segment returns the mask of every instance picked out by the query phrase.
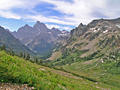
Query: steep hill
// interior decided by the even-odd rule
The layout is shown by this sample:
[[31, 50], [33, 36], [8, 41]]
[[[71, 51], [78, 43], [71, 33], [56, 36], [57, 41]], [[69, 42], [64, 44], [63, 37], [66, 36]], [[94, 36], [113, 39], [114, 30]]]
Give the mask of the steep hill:
[[87, 80], [73, 75], [62, 71], [51, 69], [47, 67], [41, 66], [30, 62], [21, 58], [19, 58], [15, 56], [11, 56], [7, 54], [3, 51], [1, 51], [0, 54], [0, 82], [3, 83], [9, 82], [9, 83], [26, 84], [30, 86], [32, 86], [36, 89], [43, 90], [87, 90], [95, 90], [108, 89], [119, 90], [119, 88], [113, 87], [105, 84], [92, 82]]
[[65, 45], [58, 51], [60, 51], [64, 54], [63, 55], [58, 61], [65, 64], [66, 63], [67, 65], [68, 61], [70, 63], [82, 60], [90, 60], [95, 58], [104, 57], [108, 56], [110, 53], [119, 51], [120, 45], [120, 18], [116, 19], [110, 19], [112, 20], [104, 19], [94, 20], [87, 25], [83, 25], [82, 23], [77, 27], [71, 31], [71, 33], [70, 37], [67, 41]]
[[12, 50], [17, 53], [24, 52], [28, 53], [32, 55], [34, 54], [29, 48], [24, 45], [17, 39], [7, 30], [2, 27], [0, 27], [0, 46], [4, 45], [8, 48], [6, 49]]
[[71, 31], [71, 38], [69, 40], [70, 43], [67, 44], [67, 48], [74, 48], [78, 50], [85, 51], [87, 52], [80, 55], [82, 57], [88, 56], [96, 52], [96, 53], [98, 52], [102, 54], [108, 54], [114, 50], [114, 48], [117, 49], [119, 49], [120, 44], [119, 40], [120, 34], [120, 19], [118, 18], [119, 19], [108, 20], [106, 19], [94, 20], [86, 26], [85, 25], [81, 25], [81, 24], [75, 29]]

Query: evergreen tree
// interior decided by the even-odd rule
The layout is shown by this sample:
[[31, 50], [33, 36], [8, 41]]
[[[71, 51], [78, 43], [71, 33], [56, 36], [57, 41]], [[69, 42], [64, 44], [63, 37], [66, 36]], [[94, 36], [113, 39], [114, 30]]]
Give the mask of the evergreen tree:
[[15, 55], [14, 51], [12, 51], [14, 50], [10, 51], [10, 53], [13, 57]]
[[0, 48], [1, 50], [5, 50], [6, 52], [6, 47], [4, 43]]
[[20, 57], [23, 57], [24, 55], [21, 51], [20, 53]]
[[34, 57], [35, 64], [36, 63], [38, 63], [38, 58]]
[[24, 52], [23, 57], [25, 60], [26, 58], [26, 54]]
[[43, 62], [42, 58], [40, 61], [40, 64], [44, 63]]
[[26, 59], [26, 60], [30, 60], [30, 54], [27, 54]]

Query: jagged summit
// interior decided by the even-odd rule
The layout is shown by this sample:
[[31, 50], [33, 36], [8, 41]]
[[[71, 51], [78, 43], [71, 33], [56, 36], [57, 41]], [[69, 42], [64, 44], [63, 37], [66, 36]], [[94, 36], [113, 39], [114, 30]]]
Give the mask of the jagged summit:
[[84, 26], [81, 22], [78, 27], [80, 27]]
[[45, 24], [40, 22], [41, 21], [36, 21], [36, 22], [33, 27], [39, 26], [39, 27], [43, 25], [46, 27], [46, 25]]
[[33, 27], [35, 30], [43, 32], [48, 32], [49, 30], [45, 24], [40, 22], [41, 21], [37, 21]]
[[52, 27], [52, 29], [57, 29], [54, 27]]
[[25, 23], [25, 27], [28, 27], [30, 25], [26, 24]]
[[40, 21], [36, 21], [36, 23], [40, 24], [41, 22]]
[[59, 29], [53, 28], [51, 29], [47, 28], [47, 26], [43, 23], [42, 23], [39, 21], [37, 21], [32, 28], [31, 26], [30, 26], [26, 24], [26, 25], [20, 28], [19, 28], [17, 32], [13, 32], [12, 34], [24, 44], [29, 47], [29, 48], [35, 52], [42, 54], [45, 54], [51, 52], [52, 50], [55, 46], [58, 38], [61, 33], [62, 35], [62, 33]]

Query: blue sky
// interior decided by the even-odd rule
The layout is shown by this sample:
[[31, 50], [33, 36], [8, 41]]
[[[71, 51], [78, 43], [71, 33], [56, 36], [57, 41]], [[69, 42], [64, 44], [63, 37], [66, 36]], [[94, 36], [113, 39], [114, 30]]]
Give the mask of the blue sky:
[[28, 25], [33, 26], [37, 20], [38, 21], [45, 23], [48, 27], [49, 28], [55, 27], [61, 29], [61, 30], [65, 29], [66, 30], [70, 30], [75, 27], [79, 25], [82, 21], [83, 24], [88, 24], [91, 20], [101, 18], [116, 18], [120, 17], [120, 0], [0, 0], [0, 25], [4, 27], [10, 29], [8, 30], [14, 31], [18, 30], [18, 28], [25, 25], [26, 24], [30, 24]]

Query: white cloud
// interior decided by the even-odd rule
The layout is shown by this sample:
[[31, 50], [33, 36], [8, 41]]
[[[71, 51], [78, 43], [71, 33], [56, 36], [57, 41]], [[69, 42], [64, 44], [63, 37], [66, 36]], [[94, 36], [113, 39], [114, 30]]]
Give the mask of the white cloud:
[[21, 17], [20, 16], [9, 11], [0, 11], [0, 16], [5, 18], [9, 18], [20, 19]]
[[72, 28], [68, 26], [62, 26], [51, 24], [46, 24], [48, 28], [52, 29], [53, 27], [61, 30], [69, 30], [67, 31], [72, 30]]
[[23, 16], [18, 14], [14, 12], [12, 12], [12, 9], [17, 9], [15, 8], [23, 9], [27, 11], [27, 10], [31, 10], [32, 12], [32, 8], [34, 8], [38, 3], [39, 5], [39, 1], [37, 0], [0, 0], [0, 16], [2, 17], [9, 18], [18, 19], [22, 19], [19, 17], [23, 17]]
[[[120, 3], [120, 1], [116, 0], [73, 0], [72, 4], [71, 2], [69, 2], [58, 0], [44, 0], [44, 1], [52, 4], [56, 6], [52, 9], [62, 12], [61, 13], [67, 14], [63, 17], [65, 22], [66, 20], [72, 22], [73, 22], [74, 25], [78, 25], [81, 21], [82, 22], [86, 24], [90, 22], [92, 20], [97, 18], [99, 17], [95, 17], [93, 14], [92, 16], [93, 12], [97, 12], [102, 13], [100, 14], [109, 18], [115, 18], [119, 16], [118, 12], [120, 12], [120, 8], [119, 10], [120, 7], [118, 3]], [[71, 16], [66, 16], [68, 15], [73, 15]], [[115, 3], [114, 4], [114, 5], [111, 4]], [[109, 3], [110, 2], [112, 3]]]
[[73, 28], [66, 26], [61, 27], [62, 30], [68, 30], [68, 31], [73, 29]]
[[66, 16], [65, 15], [64, 20], [69, 20], [69, 21], [74, 23], [74, 25], [78, 25], [80, 22], [87, 23], [91, 21], [91, 20], [95, 18], [95, 16], [94, 18], [91, 14], [95, 8], [100, 8], [98, 9], [105, 8], [106, 4], [106, 0], [72, 0], [75, 1], [71, 3], [71, 2], [60, 1], [56, 0], [45, 0], [45, 1], [54, 5], [55, 5], [55, 6], [54, 10], [61, 11], [59, 12], [69, 15], [73, 15], [71, 16]]
[[[66, 25], [72, 25], [76, 26], [80, 24], [79, 23], [83, 22], [85, 24], [89, 23], [92, 20], [97, 18], [93, 15], [93, 14], [97, 12], [101, 13], [100, 14], [109, 18], [115, 18], [119, 16], [120, 10], [120, 4], [119, 6], [120, 1], [118, 0], [73, 0], [73, 2], [66, 1], [62, 0], [0, 0], [0, 16], [3, 17], [8, 18], [21, 19], [37, 21], [53, 23], [61, 24]], [[46, 2], [55, 6], [50, 8], [59, 12], [63, 13], [63, 15], [62, 17], [54, 16], [44, 16], [39, 12], [34, 11], [33, 8], [37, 5], [43, 2]], [[25, 14], [21, 15], [11, 10], [15, 8], [23, 9], [25, 11], [29, 11], [33, 13], [35, 14], [33, 15]], [[65, 27], [63, 28], [70, 29], [70, 27], [69, 27]], [[58, 27], [60, 28], [62, 27], [60, 26]], [[59, 26], [55, 26], [57, 27]]]
[[0, 0], [0, 10], [8, 10], [15, 7], [19, 6], [21, 3], [19, 0], [11, 0], [13, 1], [9, 0]]
[[0, 10], [9, 10], [13, 8], [18, 8], [29, 9], [33, 8], [38, 4], [41, 2], [38, 0], [0, 0]]
[[53, 27], [58, 29], [61, 30], [65, 30], [69, 31], [73, 29], [72, 28], [68, 26], [62, 26], [51, 24], [46, 24], [49, 29], [52, 29]]
[[56, 23], [61, 24], [69, 25], [73, 25], [73, 22], [71, 22], [58, 19], [60, 18], [50, 17], [51, 16], [47, 17], [40, 15], [29, 15], [25, 16], [24, 20], [25, 18], [28, 19], [35, 20], [35, 21], [48, 22]]
[[54, 28], [58, 28], [59, 30], [60, 26], [58, 25], [50, 24], [46, 24], [48, 28], [52, 29], [54, 26]]

